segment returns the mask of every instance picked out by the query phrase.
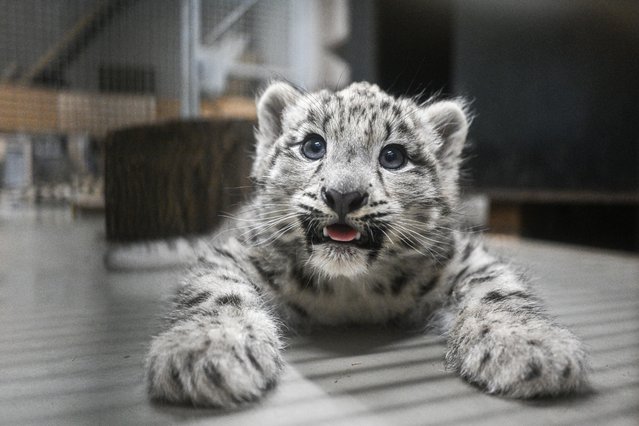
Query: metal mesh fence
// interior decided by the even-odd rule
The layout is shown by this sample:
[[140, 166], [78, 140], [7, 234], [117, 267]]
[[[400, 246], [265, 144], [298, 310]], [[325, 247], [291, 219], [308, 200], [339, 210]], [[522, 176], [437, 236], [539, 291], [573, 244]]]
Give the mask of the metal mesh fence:
[[[55, 188], [61, 184], [69, 185], [80, 176], [95, 176], [99, 193], [100, 164], [94, 157], [104, 136], [110, 131], [130, 125], [155, 122], [179, 117], [182, 73], [181, 39], [184, 30], [180, 18], [182, 0], [0, 0], [0, 182], [3, 188], [19, 189], [29, 197], [43, 198], [39, 186], [48, 185], [47, 194], [61, 194], [62, 198], [75, 190]], [[255, 89], [272, 76], [286, 76], [289, 59], [289, 27], [291, 0], [199, 0], [200, 30], [199, 41], [195, 52], [201, 91], [200, 113], [205, 116], [254, 114], [253, 99]]]

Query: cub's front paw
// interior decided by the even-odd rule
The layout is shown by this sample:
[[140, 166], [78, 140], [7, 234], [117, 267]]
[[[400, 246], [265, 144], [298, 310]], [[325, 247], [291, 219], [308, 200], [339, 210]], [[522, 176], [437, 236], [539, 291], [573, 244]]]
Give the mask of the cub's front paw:
[[190, 321], [178, 324], [158, 336], [153, 340], [147, 361], [147, 378], [148, 390], [151, 398], [177, 403], [190, 403], [194, 405], [230, 408], [243, 404], [256, 401], [275, 385], [283, 366], [280, 354], [280, 343], [277, 332], [267, 317], [263, 321], [251, 322], [260, 326], [244, 325], [236, 323], [212, 324], [208, 321]]
[[447, 366], [460, 374], [463, 378], [490, 393], [516, 398], [528, 398], [558, 395], [572, 393], [586, 387], [587, 357], [579, 341], [573, 334], [566, 330], [547, 323], [543, 323], [531, 328], [521, 326], [484, 324], [479, 327], [468, 325], [459, 327], [449, 340], [449, 350], [446, 356]]

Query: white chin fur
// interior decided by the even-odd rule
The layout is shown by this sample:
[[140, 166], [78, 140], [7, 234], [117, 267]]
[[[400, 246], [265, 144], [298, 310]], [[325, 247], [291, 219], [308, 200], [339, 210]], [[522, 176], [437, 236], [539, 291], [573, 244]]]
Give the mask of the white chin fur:
[[362, 274], [367, 271], [367, 257], [364, 251], [350, 246], [342, 247], [330, 245], [324, 245], [320, 246], [316, 246], [310, 259], [309, 263], [311, 267], [327, 277], [354, 277]]

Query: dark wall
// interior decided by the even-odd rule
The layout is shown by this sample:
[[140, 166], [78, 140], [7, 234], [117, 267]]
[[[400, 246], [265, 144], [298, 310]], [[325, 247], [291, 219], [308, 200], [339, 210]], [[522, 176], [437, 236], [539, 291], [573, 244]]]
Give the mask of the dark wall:
[[377, 5], [378, 51], [377, 55], [378, 65], [378, 82], [381, 88], [395, 95], [415, 96], [420, 94], [422, 98], [427, 98], [434, 93], [441, 92], [448, 95], [451, 91], [451, 78], [454, 6], [450, 0], [432, 0], [428, 1], [412, 0], [378, 0]]
[[[639, 0], [535, 0], [527, 1], [497, 0], [374, 0], [377, 8], [377, 80], [381, 87], [396, 95], [427, 97], [441, 90], [444, 95], [463, 96], [472, 102], [471, 109], [476, 114], [471, 128], [463, 184], [488, 193], [514, 196], [520, 208], [521, 232], [524, 236], [639, 251], [639, 15]], [[533, 194], [554, 194], [561, 190], [564, 202], [547, 199], [527, 200]]]
[[472, 149], [468, 151], [471, 180], [478, 188], [639, 191], [639, 16], [639, 0], [580, 1], [556, 0], [517, 1], [503, 0], [377, 0], [377, 80], [381, 87], [396, 95], [427, 97], [440, 91], [445, 95], [462, 95], [472, 101], [472, 109], [477, 115], [471, 130]]
[[471, 129], [471, 138], [474, 143], [470, 164], [475, 186], [487, 188], [527, 188], [614, 191], [639, 190], [639, 2], [622, 0], [603, 2], [588, 1], [538, 0], [534, 2], [515, 2], [503, 0], [457, 1], [454, 76], [455, 91], [470, 98], [478, 115]]

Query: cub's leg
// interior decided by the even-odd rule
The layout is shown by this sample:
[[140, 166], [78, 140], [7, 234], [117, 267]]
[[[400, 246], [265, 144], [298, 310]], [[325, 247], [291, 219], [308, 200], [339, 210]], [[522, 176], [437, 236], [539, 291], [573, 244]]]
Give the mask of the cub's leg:
[[276, 320], [264, 306], [255, 284], [247, 272], [249, 265], [243, 265], [238, 254], [226, 247], [222, 249], [214, 249], [212, 254], [190, 270], [176, 298], [174, 309], [170, 316], [171, 327], [153, 339], [147, 359], [147, 382], [149, 395], [154, 399], [205, 406], [232, 407], [259, 399], [265, 392], [273, 387], [282, 369], [282, 361], [280, 355], [281, 344]]
[[529, 290], [526, 280], [507, 265], [486, 253], [481, 246], [468, 246], [466, 264], [459, 264], [451, 276], [455, 281], [451, 295], [451, 304], [454, 308], [454, 320], [448, 335], [447, 367], [457, 372], [468, 381], [479, 386], [488, 392], [516, 398], [559, 395], [576, 391], [586, 385], [587, 358], [580, 341], [570, 332], [551, 321], [545, 313], [539, 301]]

